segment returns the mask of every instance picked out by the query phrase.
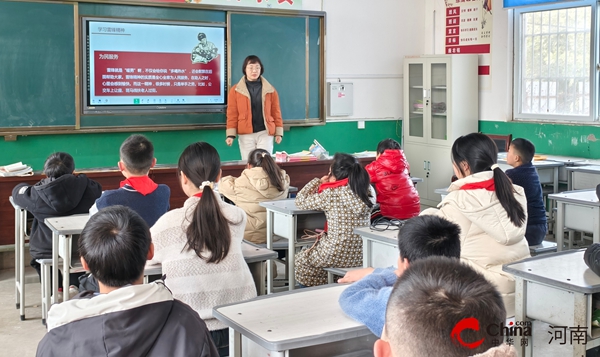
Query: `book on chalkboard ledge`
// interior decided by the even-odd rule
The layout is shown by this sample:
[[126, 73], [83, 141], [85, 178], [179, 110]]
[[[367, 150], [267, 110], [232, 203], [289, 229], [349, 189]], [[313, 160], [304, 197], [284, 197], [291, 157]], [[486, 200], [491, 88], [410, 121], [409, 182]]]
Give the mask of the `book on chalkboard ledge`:
[[19, 162], [8, 165], [0, 166], [0, 177], [24, 176], [29, 176], [33, 175], [33, 171], [31, 167], [22, 163], [23, 162]]

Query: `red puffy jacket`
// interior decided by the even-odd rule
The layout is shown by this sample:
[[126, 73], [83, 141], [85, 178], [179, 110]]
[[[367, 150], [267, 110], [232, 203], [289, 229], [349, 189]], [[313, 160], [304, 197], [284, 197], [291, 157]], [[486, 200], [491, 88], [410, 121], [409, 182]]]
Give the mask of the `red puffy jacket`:
[[377, 193], [377, 202], [380, 204], [381, 214], [385, 216], [400, 219], [407, 219], [419, 215], [420, 209], [420, 201], [418, 193], [409, 175], [409, 165], [401, 150], [385, 150], [378, 159], [365, 167], [370, 177], [371, 181], [375, 186]]

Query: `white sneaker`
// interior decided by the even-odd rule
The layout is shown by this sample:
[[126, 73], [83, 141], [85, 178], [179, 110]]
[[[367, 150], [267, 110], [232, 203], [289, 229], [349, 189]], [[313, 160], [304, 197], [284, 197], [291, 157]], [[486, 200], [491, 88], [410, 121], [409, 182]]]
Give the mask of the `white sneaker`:
[[71, 299], [78, 294], [79, 294], [79, 291], [77, 287], [73, 285], [70, 285], [69, 290], [69, 299]]

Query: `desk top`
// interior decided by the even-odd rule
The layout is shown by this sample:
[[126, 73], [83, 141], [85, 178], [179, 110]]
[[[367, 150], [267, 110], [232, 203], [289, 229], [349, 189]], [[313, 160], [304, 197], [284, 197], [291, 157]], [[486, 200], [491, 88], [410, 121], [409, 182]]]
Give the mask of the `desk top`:
[[[566, 166], [563, 162], [550, 160], [541, 160], [537, 161], [533, 160], [532, 165], [538, 169], [550, 168]], [[502, 170], [505, 171], [514, 168], [509, 165], [508, 165], [506, 160], [504, 159], [500, 159], [499, 158], [498, 163]]]
[[596, 194], [595, 189], [585, 189], [581, 190], [568, 191], [554, 194], [549, 194], [548, 197], [555, 200], [564, 202], [580, 204], [591, 206], [600, 206], [600, 203]]
[[522, 261], [509, 264], [503, 266], [503, 270], [516, 276], [521, 277], [529, 281], [537, 282], [568, 290], [587, 294], [600, 292], [600, 278], [587, 267], [583, 259], [585, 249], [573, 250], [556, 253], [550, 253], [526, 259]]
[[259, 205], [269, 210], [286, 214], [305, 214], [324, 213], [321, 211], [307, 210], [303, 210], [296, 207], [294, 198], [288, 199], [272, 201], [268, 201], [260, 202]]
[[59, 217], [53, 217], [44, 219], [45, 224], [49, 227], [52, 232], [61, 235], [65, 235], [80, 234], [90, 218], [89, 214], [78, 214], [80, 215], [75, 215]]
[[600, 165], [586, 165], [584, 166], [572, 166], [566, 167], [566, 170], [576, 172], [588, 173], [595, 174], [600, 174]]
[[[394, 245], [396, 246], [398, 243], [398, 239], [399, 227], [394, 226], [390, 226], [389, 228], [381, 231], [375, 230], [370, 227], [359, 227], [354, 229], [354, 233], [371, 240], [377, 241]], [[382, 230], [386, 225], [381, 225]]]
[[338, 303], [339, 295], [348, 285], [331, 284], [322, 286], [302, 289], [260, 297], [245, 302], [215, 307], [213, 311], [213, 316], [263, 347], [271, 351], [281, 351], [338, 341], [372, 334], [367, 327], [353, 320], [344, 314]]

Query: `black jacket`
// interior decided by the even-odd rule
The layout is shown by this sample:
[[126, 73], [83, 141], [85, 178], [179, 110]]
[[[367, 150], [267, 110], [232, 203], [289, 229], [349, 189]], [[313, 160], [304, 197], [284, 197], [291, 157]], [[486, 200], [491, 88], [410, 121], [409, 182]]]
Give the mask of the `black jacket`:
[[31, 256], [35, 259], [47, 259], [52, 257], [52, 231], [44, 224], [44, 218], [86, 213], [102, 193], [102, 188], [100, 184], [90, 179], [84, 174], [75, 175], [69, 174], [55, 178], [46, 178], [32, 186], [25, 183], [17, 185], [13, 190], [12, 195], [15, 203], [29, 212], [34, 216], [30, 238], [30, 248]]
[[63, 303], [53, 305], [48, 314], [48, 332], [38, 345], [36, 357], [55, 356], [64, 356], [165, 357], [219, 357], [205, 323], [194, 310], [187, 305], [174, 299], [170, 291], [160, 282], [149, 284], [126, 286], [106, 294], [97, 295], [85, 294], [79, 299], [75, 298]]

